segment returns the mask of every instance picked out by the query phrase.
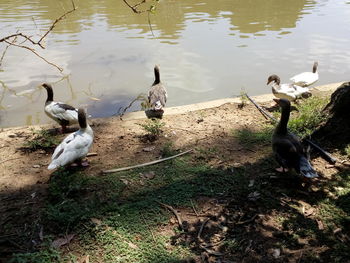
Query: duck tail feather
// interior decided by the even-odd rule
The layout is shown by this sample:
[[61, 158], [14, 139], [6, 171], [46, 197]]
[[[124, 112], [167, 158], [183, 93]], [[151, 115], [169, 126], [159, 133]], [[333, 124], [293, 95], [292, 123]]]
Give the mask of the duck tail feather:
[[159, 100], [155, 102], [157, 103], [154, 104], [154, 110], [162, 110], [163, 106]]
[[318, 175], [317, 173], [311, 165], [307, 158], [305, 158], [304, 156], [300, 158], [300, 164], [299, 162], [300, 168], [300, 173], [305, 177], [310, 178], [314, 178], [318, 177]]

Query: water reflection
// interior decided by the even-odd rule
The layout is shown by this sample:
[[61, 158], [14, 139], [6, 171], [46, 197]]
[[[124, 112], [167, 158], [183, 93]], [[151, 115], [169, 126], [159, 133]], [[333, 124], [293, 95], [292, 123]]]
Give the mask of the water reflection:
[[[0, 77], [4, 84], [0, 88], [0, 112], [8, 111], [2, 114], [2, 126], [40, 123], [48, 121], [43, 112], [45, 93], [38, 87], [44, 82], [54, 83], [55, 99], [77, 106], [88, 105], [92, 116], [107, 116], [115, 113], [118, 107], [127, 105], [130, 100], [141, 93], [146, 93], [153, 80], [153, 64], [161, 64], [161, 77], [167, 86], [169, 95], [169, 106], [178, 105], [237, 95], [243, 87], [252, 94], [269, 92], [264, 85], [267, 74], [278, 73], [283, 79], [309, 68], [309, 64], [316, 60], [320, 62], [321, 79], [326, 82], [339, 81], [341, 76], [349, 72], [349, 41], [346, 37], [350, 32], [345, 22], [349, 22], [345, 1], [285, 0], [188, 0], [184, 1], [168, 0], [161, 1], [155, 15], [150, 15], [154, 36], [150, 32], [147, 13], [136, 15], [121, 1], [109, 0], [74, 0], [79, 9], [60, 22], [47, 39], [45, 50], [38, 50], [42, 56], [64, 68], [64, 75], [26, 51], [11, 47], [6, 55]], [[58, 1], [33, 0], [29, 3], [22, 0], [1, 0], [0, 5], [0, 28], [1, 36], [19, 31], [38, 36], [53, 23], [55, 19], [71, 8], [70, 0]], [[318, 14], [332, 19], [317, 19]]]

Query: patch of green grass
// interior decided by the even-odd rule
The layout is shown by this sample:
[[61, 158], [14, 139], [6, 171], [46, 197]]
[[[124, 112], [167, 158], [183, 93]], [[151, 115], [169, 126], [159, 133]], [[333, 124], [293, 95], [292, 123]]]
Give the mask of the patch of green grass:
[[[211, 168], [201, 163], [192, 163], [191, 158], [179, 158], [156, 166], [138, 169], [107, 175], [90, 177], [74, 170], [58, 170], [50, 181], [48, 202], [43, 215], [43, 221], [46, 231], [54, 232], [58, 235], [64, 233], [79, 233], [79, 243], [82, 251], [89, 251], [90, 259], [93, 262], [100, 260], [104, 262], [132, 262], [149, 263], [178, 262], [187, 257], [193, 255], [189, 247], [180, 245], [174, 246], [170, 244], [170, 236], [159, 231], [160, 227], [166, 225], [173, 214], [158, 203], [158, 201], [176, 207], [193, 207], [193, 200], [200, 196], [206, 196], [210, 197], [231, 195], [237, 192], [247, 194], [248, 179], [244, 177], [244, 170], [238, 168], [233, 179], [232, 172]], [[45, 248], [41, 251], [25, 255], [17, 255], [17, 257], [33, 259], [37, 262], [57, 262], [60, 258], [47, 260], [47, 255], [51, 255], [49, 248]], [[144, 179], [141, 175], [151, 170], [155, 172], [155, 177], [151, 179]], [[96, 225], [91, 218], [97, 218], [101, 223]], [[175, 224], [174, 231], [180, 233]], [[65, 259], [65, 254], [60, 256]], [[245, 182], [237, 184], [241, 180]]]
[[146, 123], [139, 124], [145, 131], [147, 134], [148, 135], [157, 139], [162, 132], [162, 128], [164, 127], [165, 123], [158, 119], [149, 119], [144, 122]]
[[269, 125], [270, 126], [266, 126], [260, 130], [256, 131], [250, 130], [252, 129], [245, 128], [233, 131], [233, 136], [235, 136], [239, 141], [242, 145], [249, 146], [259, 145], [270, 144], [273, 132], [273, 126]]
[[60, 252], [55, 249], [49, 246], [45, 246], [45, 249], [43, 249], [39, 251], [31, 253], [20, 253], [14, 254], [14, 255], [9, 262], [12, 263], [34, 263], [32, 262], [39, 263], [49, 263], [47, 262], [53, 263], [57, 263], [62, 262]]
[[350, 145], [347, 145], [344, 150], [344, 151], [348, 158], [349, 157], [350, 159]]
[[241, 88], [240, 95], [239, 97], [241, 102], [238, 105], [239, 108], [241, 109], [245, 106], [247, 105], [248, 99], [246, 95], [246, 92], [244, 88]]
[[41, 150], [39, 149], [48, 150], [55, 148], [60, 142], [58, 138], [50, 133], [50, 132], [44, 129], [36, 130], [32, 129], [34, 135], [32, 139], [26, 141], [23, 146], [28, 150], [32, 151]]
[[297, 134], [302, 137], [304, 137], [312, 134], [313, 131], [321, 124], [325, 117], [322, 111], [328, 102], [328, 98], [312, 97], [302, 102], [302, 104], [298, 105], [298, 112], [292, 115], [289, 121], [288, 126], [291, 131]]
[[177, 154], [178, 152], [174, 149], [174, 145], [173, 142], [169, 141], [168, 141], [162, 146], [161, 153], [163, 157], [169, 157]]

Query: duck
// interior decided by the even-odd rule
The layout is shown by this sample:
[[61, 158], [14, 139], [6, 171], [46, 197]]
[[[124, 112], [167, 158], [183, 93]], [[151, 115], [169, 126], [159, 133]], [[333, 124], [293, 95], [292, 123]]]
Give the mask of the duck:
[[78, 112], [78, 120], [80, 128], [79, 130], [75, 132], [68, 135], [55, 149], [51, 159], [51, 163], [49, 164], [48, 169], [50, 170], [65, 166], [73, 163], [77, 161], [84, 166], [88, 165], [80, 161], [86, 156], [90, 149], [93, 143], [94, 134], [92, 129], [87, 122], [85, 110], [79, 107]]
[[167, 101], [167, 92], [163, 84], [160, 79], [160, 70], [158, 65], [155, 65], [154, 70], [155, 79], [148, 93], [148, 101], [150, 105], [150, 109], [146, 110], [146, 114], [148, 118], [162, 118], [164, 112], [163, 107], [165, 107], [165, 105]]
[[306, 87], [310, 86], [319, 80], [319, 75], [317, 71], [318, 66], [318, 62], [317, 61], [313, 63], [313, 68], [312, 72], [304, 72], [296, 75], [290, 78], [290, 79], [293, 83], [294, 84], [302, 87]]
[[277, 161], [281, 167], [275, 170], [281, 172], [289, 171], [287, 169], [293, 169], [299, 174], [307, 178], [315, 178], [319, 176], [312, 166], [309, 161], [306, 153], [302, 145], [300, 140], [297, 136], [293, 134], [288, 131], [287, 126], [289, 119], [291, 106], [290, 101], [283, 99], [273, 99], [280, 107], [282, 112], [280, 120], [274, 131], [272, 138], [272, 146], [273, 152]]
[[47, 93], [47, 101], [46, 99], [44, 110], [47, 116], [54, 120], [61, 125], [61, 132], [65, 134], [66, 128], [67, 126], [78, 123], [78, 110], [74, 107], [70, 105], [60, 102], [53, 101], [53, 90], [51, 85], [46, 83], [42, 84], [42, 86], [46, 89]]
[[311, 96], [312, 95], [308, 88], [307, 87], [303, 87], [293, 84], [287, 83], [289, 84], [280, 84], [280, 77], [274, 74], [268, 77], [267, 86], [271, 83], [272, 93], [273, 93], [275, 97], [282, 99], [286, 99], [290, 101], [295, 101], [300, 98], [307, 98]]

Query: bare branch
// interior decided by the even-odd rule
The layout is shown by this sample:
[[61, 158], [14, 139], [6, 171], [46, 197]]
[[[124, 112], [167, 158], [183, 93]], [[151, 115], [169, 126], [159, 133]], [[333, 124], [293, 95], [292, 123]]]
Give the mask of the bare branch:
[[[55, 20], [50, 27], [41, 37], [38, 41], [34, 41], [31, 36], [29, 36], [20, 32], [18, 33], [7, 36], [0, 39], [0, 43], [3, 42], [8, 44], [8, 45], [5, 49], [0, 59], [0, 66], [2, 61], [9, 46], [15, 46], [17, 47], [26, 49], [30, 51], [43, 60], [47, 63], [55, 67], [61, 72], [64, 70], [60, 67], [49, 61], [37, 53], [35, 49], [29, 47], [21, 44], [23, 44], [28, 40], [31, 44], [40, 46], [42, 49], [46, 49], [45, 48], [42, 43], [42, 42], [49, 33], [53, 30], [57, 23], [67, 16], [69, 14], [76, 10], [77, 8], [75, 5], [74, 0], [71, 0], [72, 5], [72, 9], [66, 12]], [[24, 40], [18, 44], [16, 44], [16, 42], [19, 38], [19, 37]]]
[[45, 61], [47, 63], [55, 67], [61, 72], [64, 70], [60, 67], [49, 61], [40, 55], [35, 51], [36, 50], [29, 47], [21, 45], [19, 45], [6, 41], [4, 42], [8, 44], [11, 46], [15, 46], [17, 47], [26, 49], [30, 51], [40, 58], [41, 59]]
[[[2, 64], [2, 62], [8, 49], [11, 45], [12, 44], [8, 44], [3, 52], [1, 57], [0, 60], [0, 68]], [[12, 43], [16, 42], [17, 38], [17, 35], [12, 41]]]
[[65, 13], [55, 20], [49, 29], [40, 39], [40, 40], [36, 43], [42, 47], [41, 43], [44, 38], [53, 30], [57, 23], [63, 19], [67, 15], [75, 11], [76, 9], [75, 5], [73, 0], [72, 1], [72, 3], [73, 9], [70, 10]]

